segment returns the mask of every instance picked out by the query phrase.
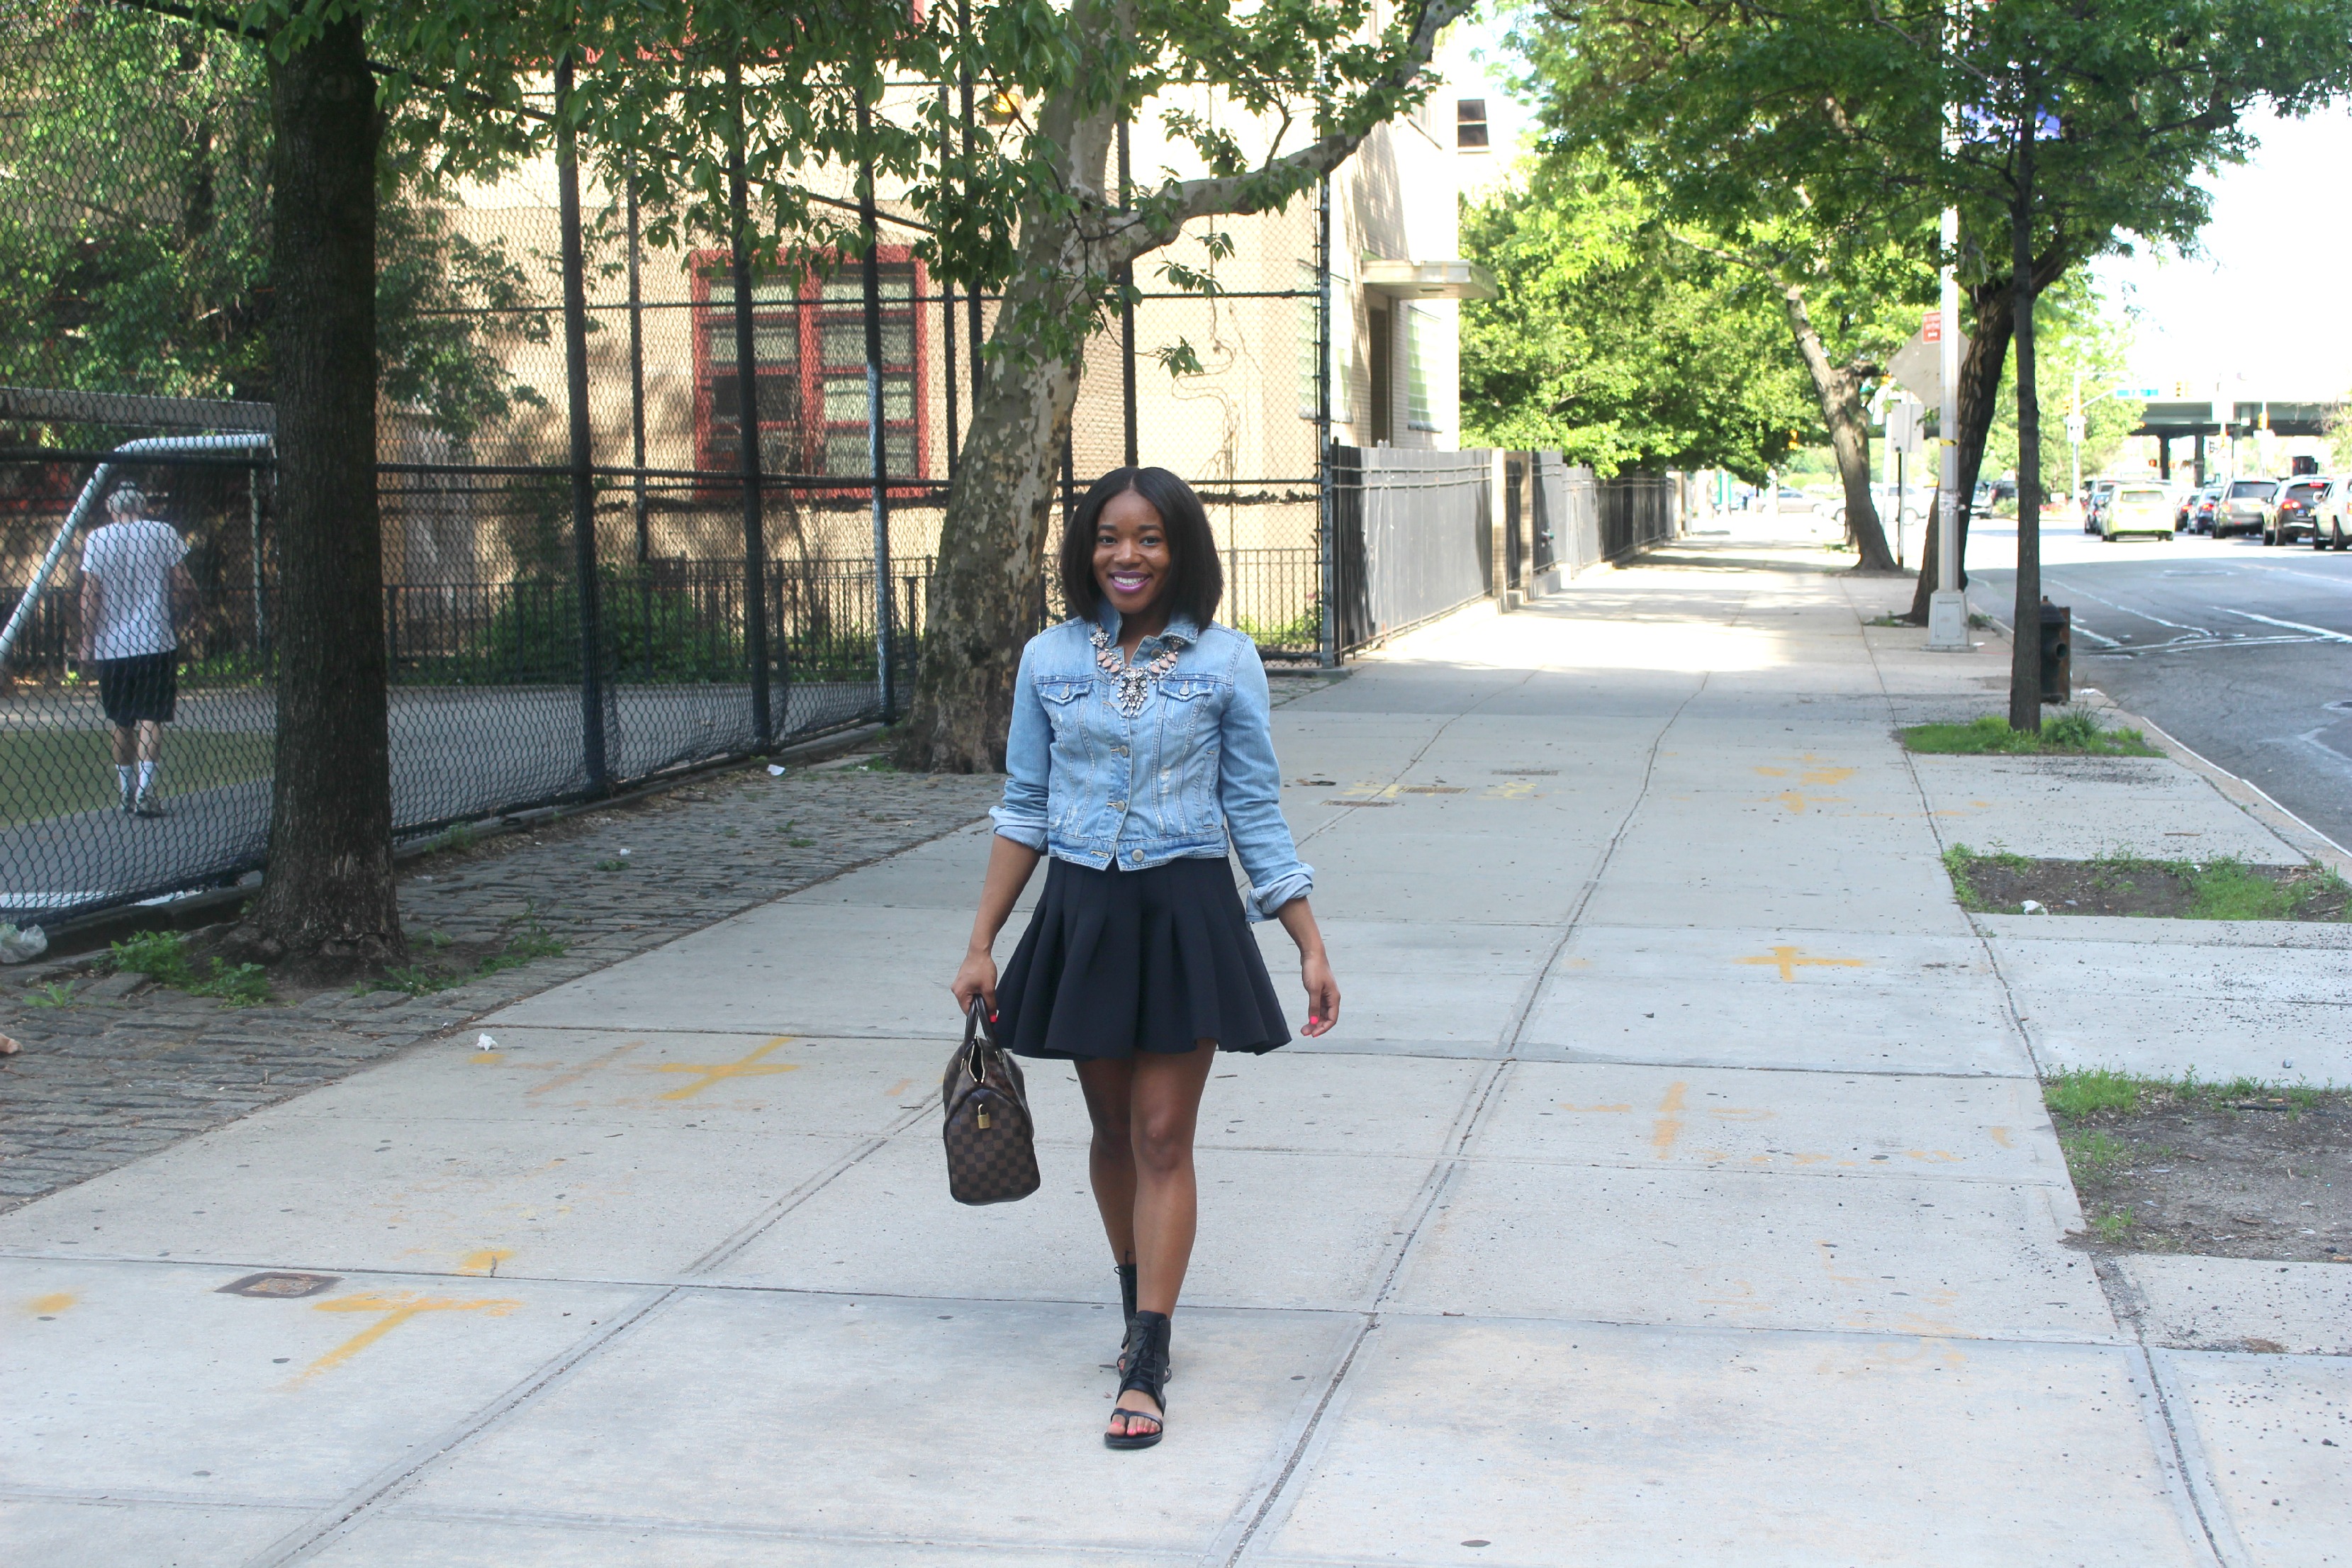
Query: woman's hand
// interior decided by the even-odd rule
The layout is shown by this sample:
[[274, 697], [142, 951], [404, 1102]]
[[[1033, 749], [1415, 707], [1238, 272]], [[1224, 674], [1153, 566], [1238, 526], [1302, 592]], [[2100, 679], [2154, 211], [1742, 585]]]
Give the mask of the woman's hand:
[[1303, 897], [1287, 901], [1275, 914], [1297, 944], [1300, 953], [1302, 981], [1307, 995], [1308, 1017], [1302, 1032], [1310, 1038], [1327, 1033], [1336, 1025], [1340, 1003], [1339, 991], [1328, 963], [1322, 940], [1307, 899]]
[[995, 988], [998, 972], [991, 951], [983, 949], [970, 950], [951, 984], [951, 990], [961, 1008], [968, 1012], [975, 996], [984, 1003], [989, 1019], [992, 1022], [996, 1016]]
[[1320, 950], [1301, 955], [1301, 978], [1307, 995], [1308, 1018], [1303, 1031], [1309, 1037], [1328, 1033], [1336, 1024], [1339, 1010], [1340, 994], [1326, 956]]

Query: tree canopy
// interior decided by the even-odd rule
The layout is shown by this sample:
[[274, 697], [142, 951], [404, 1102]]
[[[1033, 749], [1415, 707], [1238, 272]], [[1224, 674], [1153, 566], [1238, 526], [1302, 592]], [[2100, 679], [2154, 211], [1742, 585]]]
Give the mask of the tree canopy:
[[1797, 447], [1818, 439], [1819, 418], [1801, 373], [1789, 355], [1780, 306], [1748, 272], [1674, 241], [1641, 191], [1595, 153], [1537, 160], [1524, 180], [1464, 212], [1463, 251], [1494, 269], [1501, 295], [1463, 310], [1461, 391], [1465, 444], [1557, 449], [1606, 475], [1631, 468], [1725, 467], [1756, 481]]
[[[45, 3], [0, 47], [0, 306], [23, 329], [0, 340], [0, 382], [77, 389], [271, 401], [274, 386], [268, 344], [270, 122], [263, 44], [225, 29], [124, 6], [75, 7]], [[515, 310], [530, 300], [528, 262], [497, 240], [478, 241], [454, 229], [442, 205], [446, 190], [432, 161], [414, 157], [385, 167], [376, 287], [381, 391], [435, 426], [459, 437], [541, 395], [508, 373], [503, 338], [546, 339], [544, 320]]]

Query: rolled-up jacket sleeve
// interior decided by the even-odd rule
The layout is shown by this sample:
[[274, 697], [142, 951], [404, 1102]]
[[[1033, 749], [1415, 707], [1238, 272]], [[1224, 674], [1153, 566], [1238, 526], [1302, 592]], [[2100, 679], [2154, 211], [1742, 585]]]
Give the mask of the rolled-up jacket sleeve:
[[1024, 648], [1016, 677], [1014, 698], [1006, 746], [1006, 779], [1000, 805], [991, 810], [995, 834], [1043, 853], [1047, 847], [1048, 791], [1051, 753], [1051, 729], [1032, 675], [1033, 648]]
[[1221, 727], [1219, 767], [1220, 803], [1234, 847], [1251, 882], [1250, 914], [1254, 921], [1270, 920], [1284, 904], [1311, 891], [1313, 869], [1301, 862], [1280, 806], [1280, 769], [1270, 733], [1270, 686], [1255, 647], [1244, 642], [1233, 668], [1234, 695], [1224, 712]]

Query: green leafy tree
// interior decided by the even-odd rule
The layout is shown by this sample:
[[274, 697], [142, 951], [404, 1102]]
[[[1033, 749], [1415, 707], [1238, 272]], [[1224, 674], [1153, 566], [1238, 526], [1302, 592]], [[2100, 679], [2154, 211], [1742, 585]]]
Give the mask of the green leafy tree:
[[[2246, 114], [2260, 104], [2297, 115], [2343, 89], [2352, 70], [2352, 0], [2019, 0], [1958, 8], [1928, 0], [1786, 0], [1769, 8], [1740, 0], [1553, 0], [1526, 29], [1552, 42], [1553, 55], [1531, 51], [1540, 79], [1555, 84], [1560, 115], [1622, 146], [1630, 165], [1664, 190], [1669, 211], [1717, 227], [1801, 221], [1866, 253], [1885, 244], [1932, 263], [1931, 216], [1949, 202], [1961, 213], [1958, 264], [1972, 334], [1958, 391], [1961, 527], [2015, 331], [2035, 296], [2087, 259], [2133, 243], [2187, 245], [2206, 219], [2209, 197], [2195, 177], [2247, 153]], [[1934, 583], [1932, 540], [1913, 614], [1922, 620]], [[1947, 106], [1957, 108], [1961, 146], [1949, 156], [1943, 148]]]
[[[1811, 391], [1814, 424], [1826, 433], [1845, 493], [1847, 527], [1862, 570], [1894, 570], [1875, 506], [1864, 399], [1916, 318], [1903, 307], [1930, 295], [1933, 278], [1919, 259], [1920, 208], [1898, 199], [1854, 205], [1823, 201], [1812, 180], [1740, 167], [1736, 148], [1769, 111], [1752, 108], [1738, 58], [1693, 59], [1708, 45], [1728, 58], [1746, 38], [1699, 6], [1640, 0], [1565, 1], [1522, 16], [1511, 37], [1526, 66], [1520, 86], [1539, 105], [1549, 158], [1607, 158], [1644, 191], [1661, 223], [1684, 245], [1749, 274], [1781, 321], [1780, 360], [1793, 355]], [[1817, 106], [1799, 104], [1799, 115], [1821, 113]]]
[[1677, 244], [1663, 231], [1641, 193], [1597, 153], [1534, 160], [1525, 180], [1464, 212], [1464, 252], [1495, 270], [1500, 297], [1465, 307], [1461, 352], [1464, 437], [1467, 444], [1554, 449], [1606, 475], [1628, 468], [1727, 467], [1757, 482], [1819, 423], [1801, 374], [1780, 350], [1787, 333], [1776, 304], [1747, 271]]

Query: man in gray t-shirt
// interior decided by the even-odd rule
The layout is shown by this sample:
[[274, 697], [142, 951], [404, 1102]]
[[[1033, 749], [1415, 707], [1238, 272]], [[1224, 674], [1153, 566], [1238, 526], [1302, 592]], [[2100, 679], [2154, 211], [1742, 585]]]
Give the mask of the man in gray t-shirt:
[[91, 532], [83, 552], [80, 595], [82, 659], [95, 676], [107, 718], [114, 727], [113, 753], [124, 813], [149, 818], [164, 815], [153, 784], [160, 760], [162, 726], [175, 716], [178, 616], [194, 604], [194, 587], [183, 563], [188, 546], [168, 524], [146, 515], [146, 500], [135, 485], [117, 488], [106, 500], [110, 521]]

